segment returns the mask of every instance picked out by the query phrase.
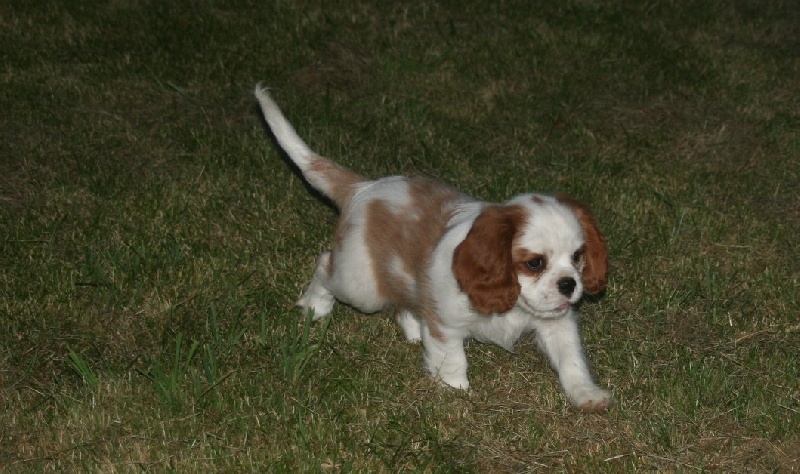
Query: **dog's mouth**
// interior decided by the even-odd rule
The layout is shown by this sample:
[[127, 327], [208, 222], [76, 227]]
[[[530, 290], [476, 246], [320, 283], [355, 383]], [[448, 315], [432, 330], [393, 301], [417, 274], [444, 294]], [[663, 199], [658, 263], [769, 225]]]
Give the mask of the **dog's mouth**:
[[559, 316], [563, 314], [570, 309], [571, 303], [567, 301], [553, 308], [547, 309], [540, 309], [535, 306], [528, 301], [523, 295], [520, 299], [523, 307], [530, 312], [541, 315], [550, 317]]
[[568, 301], [564, 303], [553, 309], [542, 312], [548, 315], [559, 316], [563, 314], [570, 309], [571, 305]]

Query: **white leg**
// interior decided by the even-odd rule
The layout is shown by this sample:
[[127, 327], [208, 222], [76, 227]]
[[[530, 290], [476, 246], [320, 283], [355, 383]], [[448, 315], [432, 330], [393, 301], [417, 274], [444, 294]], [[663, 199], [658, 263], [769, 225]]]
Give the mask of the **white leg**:
[[317, 320], [326, 317], [331, 311], [335, 302], [335, 298], [328, 289], [326, 284], [329, 278], [328, 273], [328, 265], [330, 257], [330, 252], [324, 252], [317, 258], [317, 265], [311, 281], [303, 296], [298, 300], [297, 305], [303, 308], [307, 311], [312, 309], [314, 313], [313, 319]]
[[582, 410], [589, 411], [605, 410], [611, 402], [611, 393], [595, 385], [589, 372], [582, 348], [575, 314], [571, 311], [559, 319], [542, 319], [536, 321], [537, 340], [541, 348], [549, 358], [558, 375], [565, 394], [572, 405]]
[[419, 342], [421, 339], [422, 324], [421, 320], [408, 310], [402, 309], [397, 311], [395, 316], [396, 320], [403, 330], [407, 341], [412, 342]]
[[467, 361], [463, 343], [464, 337], [444, 335], [443, 341], [432, 336], [427, 324], [422, 322], [422, 342], [424, 347], [426, 367], [430, 374], [439, 381], [454, 388], [469, 389], [467, 374]]

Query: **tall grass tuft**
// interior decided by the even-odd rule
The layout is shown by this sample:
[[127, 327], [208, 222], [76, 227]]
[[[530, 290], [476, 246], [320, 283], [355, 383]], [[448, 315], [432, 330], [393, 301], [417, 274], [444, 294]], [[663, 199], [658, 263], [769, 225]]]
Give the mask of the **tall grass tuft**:
[[307, 376], [306, 370], [309, 364], [320, 350], [322, 346], [331, 321], [331, 317], [326, 317], [320, 324], [316, 338], [312, 338], [313, 311], [306, 312], [300, 322], [288, 322], [281, 343], [281, 348], [283, 375], [291, 384], [296, 385]]

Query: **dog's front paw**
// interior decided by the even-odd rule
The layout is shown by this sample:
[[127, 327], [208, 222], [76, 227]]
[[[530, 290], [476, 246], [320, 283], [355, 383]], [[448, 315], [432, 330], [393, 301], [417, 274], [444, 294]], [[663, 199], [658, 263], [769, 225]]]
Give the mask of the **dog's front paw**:
[[422, 323], [414, 314], [406, 310], [397, 311], [396, 320], [403, 330], [406, 339], [410, 342], [420, 342], [422, 337]]
[[576, 408], [582, 411], [591, 412], [603, 411], [609, 408], [613, 399], [611, 393], [596, 386], [587, 384], [576, 387], [568, 392], [567, 396], [571, 404]]

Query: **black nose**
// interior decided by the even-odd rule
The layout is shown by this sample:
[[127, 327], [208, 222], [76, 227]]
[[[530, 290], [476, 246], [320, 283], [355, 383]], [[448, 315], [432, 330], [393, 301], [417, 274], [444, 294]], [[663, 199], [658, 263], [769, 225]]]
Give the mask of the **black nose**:
[[575, 289], [576, 285], [576, 281], [572, 278], [568, 277], [564, 277], [557, 281], [557, 286], [561, 294], [565, 296], [571, 296]]

